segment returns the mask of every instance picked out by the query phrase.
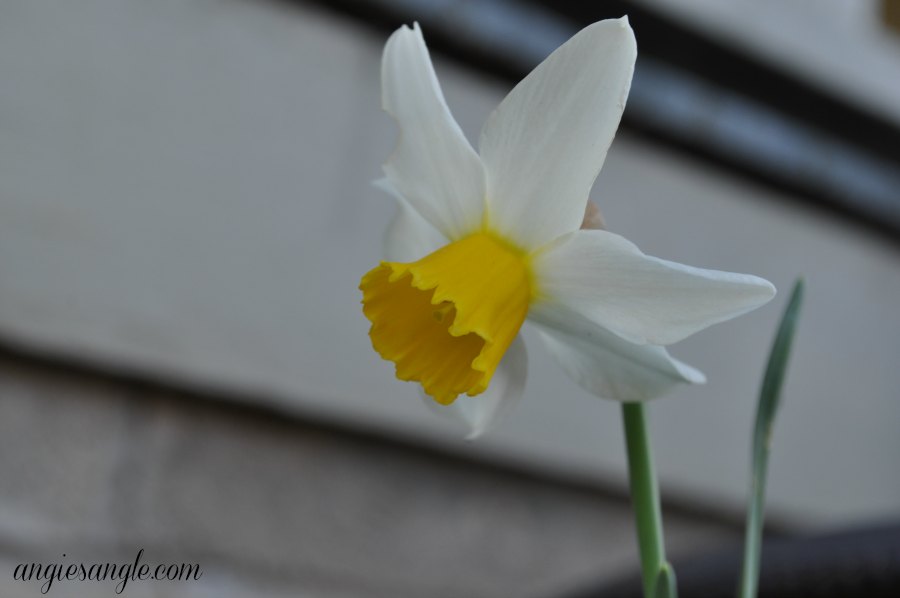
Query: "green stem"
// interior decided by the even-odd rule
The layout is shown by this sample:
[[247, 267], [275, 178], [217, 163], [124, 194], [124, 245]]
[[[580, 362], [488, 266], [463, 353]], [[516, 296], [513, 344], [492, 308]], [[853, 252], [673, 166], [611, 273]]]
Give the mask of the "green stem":
[[652, 598], [655, 591], [656, 577], [665, 562], [662, 522], [659, 493], [652, 459], [650, 443], [643, 403], [622, 403], [623, 420], [625, 433], [632, 501], [634, 507], [645, 597]]

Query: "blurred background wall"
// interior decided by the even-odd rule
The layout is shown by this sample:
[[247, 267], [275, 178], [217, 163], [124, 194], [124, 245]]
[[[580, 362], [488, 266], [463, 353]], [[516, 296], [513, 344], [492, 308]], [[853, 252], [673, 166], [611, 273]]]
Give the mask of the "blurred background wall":
[[[586, 9], [573, 2], [281, 2], [261, 0], [11, 0], [0, 5], [0, 441], [0, 547], [8, 562], [80, 550], [124, 560], [139, 543], [220, 564], [205, 582], [172, 595], [286, 595], [301, 586], [311, 595], [505, 595], [512, 583], [549, 592], [611, 574], [633, 561], [618, 407], [586, 395], [531, 342], [527, 396], [499, 430], [473, 445], [461, 442], [462, 431], [438, 421], [371, 351], [356, 285], [378, 258], [392, 203], [370, 185], [393, 146], [396, 129], [379, 107], [379, 53], [389, 31], [404, 21], [421, 20], [449, 106], [470, 139], [516, 80], [587, 21], [629, 13], [641, 53], [626, 118], [593, 192], [609, 226], [650, 254], [702, 267], [755, 273], [787, 292], [797, 274], [807, 277], [808, 296], [776, 434], [770, 486], [771, 514], [786, 529], [828, 529], [899, 517], [900, 263], [898, 259], [900, 127], [900, 40], [880, 2], [638, 2]], [[672, 542], [686, 551], [734, 538], [744, 498], [749, 438], [759, 377], [786, 292], [766, 307], [677, 344], [671, 353], [707, 373], [709, 382], [652, 404], [651, 417], [664, 497], [674, 504]], [[415, 573], [390, 569], [394, 558], [424, 563]], [[555, 537], [558, 560], [540, 547]], [[258, 570], [278, 579], [262, 584]]]

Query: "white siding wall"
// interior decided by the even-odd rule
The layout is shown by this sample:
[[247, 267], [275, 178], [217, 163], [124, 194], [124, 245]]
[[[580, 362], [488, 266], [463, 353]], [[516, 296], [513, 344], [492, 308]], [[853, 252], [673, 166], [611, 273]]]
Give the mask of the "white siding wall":
[[[344, 421], [571, 475], [624, 478], [618, 406], [588, 397], [558, 371], [536, 343], [530, 343], [531, 379], [523, 405], [497, 433], [474, 446], [458, 442], [458, 433], [436, 421], [370, 348], [356, 288], [359, 277], [377, 261], [381, 234], [391, 214], [390, 202], [369, 186], [392, 147], [393, 123], [378, 108], [378, 67], [382, 36], [331, 15], [260, 1], [20, 0], [0, 5], [0, 335], [46, 350], [222, 389], [237, 389], [290, 410]], [[650, 253], [695, 265], [754, 273], [771, 279], [783, 292], [771, 305], [735, 322], [720, 325], [674, 347], [673, 354], [708, 373], [709, 385], [680, 392], [651, 406], [663, 487], [739, 507], [743, 496], [747, 446], [759, 376], [776, 321], [795, 274], [806, 274], [809, 294], [776, 437], [771, 487], [772, 508], [813, 522], [836, 523], [900, 514], [899, 436], [900, 276], [898, 250], [849, 225], [802, 210], [778, 196], [622, 135], [615, 143], [594, 194], [611, 226]], [[449, 102], [471, 139], [506, 87], [439, 60], [438, 68]]]
[[715, 0], [637, 0], [637, 1], [771, 63], [844, 99], [900, 124], [900, 34], [886, 25], [881, 14], [881, 5], [894, 0], [732, 0], [725, 2]]

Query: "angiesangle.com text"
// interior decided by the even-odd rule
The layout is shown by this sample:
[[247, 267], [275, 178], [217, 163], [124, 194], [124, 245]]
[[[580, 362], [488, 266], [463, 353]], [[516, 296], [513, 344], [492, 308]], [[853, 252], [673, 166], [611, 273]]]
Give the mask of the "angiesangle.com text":
[[[141, 562], [144, 550], [140, 548], [133, 562], [122, 563], [20, 563], [15, 567], [13, 576], [15, 580], [26, 582], [32, 581], [41, 582], [40, 590], [42, 594], [49, 594], [54, 582], [87, 581], [97, 582], [108, 581], [117, 581], [114, 589], [116, 594], [122, 594], [129, 581], [185, 581], [198, 579], [203, 575], [198, 563], [165, 564], [151, 565]], [[64, 560], [67, 554], [62, 554]]]

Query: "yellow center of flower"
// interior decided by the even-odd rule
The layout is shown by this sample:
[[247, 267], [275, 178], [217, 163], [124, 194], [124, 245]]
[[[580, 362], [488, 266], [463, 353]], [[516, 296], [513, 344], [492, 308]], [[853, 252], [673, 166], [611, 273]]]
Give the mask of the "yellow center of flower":
[[371, 322], [370, 336], [374, 348], [382, 357], [395, 363], [397, 377], [402, 380], [420, 382], [426, 393], [440, 403], [451, 404], [459, 394], [477, 395], [487, 388], [493, 374], [526, 317], [532, 293], [530, 265], [527, 254], [488, 232], [479, 232], [449, 244], [416, 262], [407, 264], [383, 262], [363, 277], [360, 286], [363, 293], [363, 312]]

